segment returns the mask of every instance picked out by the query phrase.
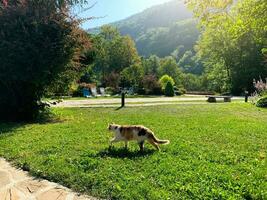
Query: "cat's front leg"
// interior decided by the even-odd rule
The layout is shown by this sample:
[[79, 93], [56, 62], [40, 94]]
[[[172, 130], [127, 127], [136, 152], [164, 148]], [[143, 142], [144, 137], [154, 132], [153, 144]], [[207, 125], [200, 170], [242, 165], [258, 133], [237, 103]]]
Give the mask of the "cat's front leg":
[[113, 143], [119, 142], [121, 140], [115, 137], [114, 138], [110, 140], [110, 147], [114, 146], [113, 145]]

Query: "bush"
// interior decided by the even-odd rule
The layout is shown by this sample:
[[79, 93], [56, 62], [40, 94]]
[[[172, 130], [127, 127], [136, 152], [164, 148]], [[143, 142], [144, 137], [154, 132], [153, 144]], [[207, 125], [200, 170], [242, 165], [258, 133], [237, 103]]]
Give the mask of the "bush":
[[174, 86], [175, 95], [179, 96], [185, 94], [186, 92], [187, 91], [183, 88], [178, 88]]
[[107, 87], [105, 89], [105, 93], [109, 95], [115, 95], [120, 93], [120, 89], [119, 88]]
[[257, 101], [256, 106], [258, 107], [267, 108], [267, 95], [262, 97]]
[[160, 84], [155, 75], [148, 75], [144, 76], [144, 77], [142, 81], [143, 86], [145, 90], [145, 94], [150, 95], [161, 95], [162, 93], [161, 85]]
[[[68, 70], [78, 71], [80, 67], [76, 62], [79, 58], [85, 44], [87, 44], [87, 37], [78, 27], [79, 22], [68, 15], [68, 5], [67, 1], [60, 1], [60, 4], [52, 0], [42, 0], [37, 3], [34, 1], [8, 1], [8, 6], [3, 8], [0, 4], [0, 27], [1, 31], [0, 38], [0, 58], [1, 62], [0, 67], [0, 120], [8, 120], [12, 121], [16, 120], [32, 120], [37, 118], [39, 114], [46, 106], [41, 100], [45, 93], [48, 87], [52, 85], [56, 86], [55, 82]], [[67, 83], [63, 81], [64, 86]]]
[[172, 85], [173, 87], [175, 83], [173, 79], [173, 78], [167, 75], [165, 75], [161, 77], [159, 81], [161, 85], [163, 91], [164, 90], [165, 90], [167, 84], [169, 81]]
[[174, 89], [173, 85], [170, 81], [168, 82], [167, 83], [165, 89], [165, 95], [169, 97], [173, 97], [174, 95]]

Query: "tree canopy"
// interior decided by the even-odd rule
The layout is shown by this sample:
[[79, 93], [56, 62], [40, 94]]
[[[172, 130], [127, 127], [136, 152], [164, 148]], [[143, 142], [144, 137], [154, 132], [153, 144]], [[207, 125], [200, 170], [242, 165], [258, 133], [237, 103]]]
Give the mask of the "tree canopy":
[[67, 71], [78, 70], [80, 66], [80, 56], [84, 48], [89, 46], [89, 42], [83, 31], [78, 27], [79, 21], [73, 18], [69, 13], [69, 6], [74, 3], [80, 3], [77, 1], [64, 1], [42, 0], [37, 2], [33, 0], [26, 0], [24, 1], [15, 0], [8, 1], [7, 5], [1, 4], [0, 11], [0, 58], [1, 62], [0, 69], [0, 119], [11, 120], [27, 120], [36, 118], [40, 110], [46, 105], [41, 102], [41, 98], [45, 93], [47, 88], [57, 80], [62, 73]]

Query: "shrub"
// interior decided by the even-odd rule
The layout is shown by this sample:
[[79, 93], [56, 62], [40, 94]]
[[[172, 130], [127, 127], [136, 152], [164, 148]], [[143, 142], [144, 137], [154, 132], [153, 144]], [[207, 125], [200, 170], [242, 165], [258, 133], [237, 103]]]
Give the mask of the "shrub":
[[120, 89], [119, 88], [107, 87], [105, 89], [105, 93], [109, 95], [113, 95], [118, 94], [120, 93]]
[[260, 77], [260, 80], [256, 81], [254, 78], [253, 82], [254, 86], [256, 89], [258, 93], [262, 93], [267, 92], [267, 78], [265, 79], [266, 81], [265, 83]]
[[178, 96], [182, 95], [186, 93], [186, 90], [183, 88], [178, 88], [174, 86], [175, 95], [179, 95]]
[[173, 97], [174, 95], [174, 89], [173, 85], [170, 81], [168, 82], [167, 83], [165, 89], [165, 95], [169, 97]]
[[37, 4], [36, 1], [8, 1], [8, 6], [4, 7], [0, 6], [0, 27], [1, 31], [0, 38], [0, 58], [1, 62], [0, 67], [0, 119], [13, 121], [16, 120], [32, 120], [37, 118], [39, 114], [46, 106], [41, 100], [49, 86], [54, 85], [58, 85], [54, 83], [68, 70], [79, 71], [80, 66], [77, 62], [85, 45], [89, 44], [87, 37], [84, 32], [79, 29], [79, 21], [70, 16], [68, 10], [69, 6], [68, 1], [39, 0]]
[[259, 99], [258, 100], [256, 104], [257, 107], [260, 107], [267, 108], [267, 95], [265, 96], [264, 96]]
[[142, 84], [145, 90], [145, 94], [150, 95], [161, 95], [162, 93], [162, 92], [161, 86], [155, 75], [148, 75], [144, 76], [144, 77], [142, 81]]
[[264, 100], [261, 99], [265, 99], [263, 98], [267, 96], [267, 78], [265, 79], [266, 81], [265, 83], [260, 77], [260, 80], [256, 81], [254, 78], [253, 83], [253, 84], [256, 90], [252, 95], [252, 98], [251, 96], [250, 100], [252, 103], [253, 104], [259, 107], [263, 107], [260, 105], [264, 104]]
[[111, 87], [109, 88], [114, 88], [114, 90], [118, 90], [120, 81], [120, 75], [118, 73], [112, 72], [108, 74], [104, 77], [104, 86]]
[[167, 75], [165, 75], [161, 77], [159, 81], [161, 85], [163, 91], [164, 90], [165, 90], [167, 84], [169, 81], [172, 85], [173, 87], [175, 83], [173, 79], [173, 78]]

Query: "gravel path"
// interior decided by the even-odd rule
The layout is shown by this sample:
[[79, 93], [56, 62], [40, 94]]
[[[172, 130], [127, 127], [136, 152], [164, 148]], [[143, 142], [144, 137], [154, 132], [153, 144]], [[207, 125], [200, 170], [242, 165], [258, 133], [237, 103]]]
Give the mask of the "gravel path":
[[[167, 97], [145, 98], [127, 98], [125, 99], [125, 103], [127, 107], [145, 106], [162, 105], [183, 104], [205, 104], [207, 99], [205, 96], [198, 96], [196, 97], [178, 97], [180, 98], [175, 97], [171, 98]], [[108, 99], [96, 99], [74, 100], [65, 100], [61, 102], [56, 105], [53, 106], [55, 107], [117, 107], [121, 104], [121, 99], [119, 98], [110, 99], [106, 98]], [[242, 99], [242, 97], [234, 97], [233, 100], [238, 100]]]
[[98, 200], [92, 197], [86, 196], [81, 196], [73, 192], [69, 189], [62, 186], [58, 184], [41, 179], [36, 179], [32, 177], [26, 172], [15, 168], [10, 165], [7, 161], [0, 157], [0, 200]]

